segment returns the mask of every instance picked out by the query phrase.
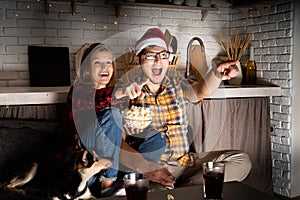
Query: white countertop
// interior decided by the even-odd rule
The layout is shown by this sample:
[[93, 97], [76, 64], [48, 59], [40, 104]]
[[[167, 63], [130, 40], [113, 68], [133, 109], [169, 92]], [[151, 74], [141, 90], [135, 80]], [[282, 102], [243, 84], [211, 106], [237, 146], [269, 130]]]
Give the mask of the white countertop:
[[281, 96], [282, 94], [281, 88], [278, 86], [257, 85], [226, 85], [224, 86], [220, 86], [219, 88], [211, 98], [232, 98], [251, 97], [256, 97], [275, 96]]
[[[0, 87], [0, 105], [8, 106], [11, 105], [23, 105], [46, 104], [50, 104], [65, 103], [68, 91], [71, 86], [65, 86], [63, 87]], [[252, 85], [229, 85], [227, 86], [220, 86], [216, 92], [211, 98], [230, 98], [253, 97], [276, 96], [281, 96], [281, 88], [277, 86]]]
[[66, 101], [67, 94], [70, 87], [71, 86], [64, 86], [62, 87], [0, 87], [0, 105], [19, 105], [40, 104], [48, 104], [65, 103]]

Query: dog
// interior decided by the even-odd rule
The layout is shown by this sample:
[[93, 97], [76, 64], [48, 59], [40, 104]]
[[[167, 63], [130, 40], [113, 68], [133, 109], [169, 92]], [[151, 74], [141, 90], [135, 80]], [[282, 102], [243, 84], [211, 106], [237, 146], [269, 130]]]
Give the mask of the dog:
[[96, 198], [88, 184], [88, 180], [92, 177], [100, 174], [111, 166], [112, 162], [110, 159], [100, 158], [94, 153], [96, 152], [90, 153], [84, 149], [77, 149], [71, 156], [67, 164], [59, 165], [60, 166], [55, 165], [51, 168], [49, 164], [39, 166], [39, 163], [32, 163], [32, 167], [23, 174], [12, 178], [4, 187], [5, 190], [12, 191], [23, 195], [28, 194], [40, 195], [52, 200], [68, 200], [91, 199]]

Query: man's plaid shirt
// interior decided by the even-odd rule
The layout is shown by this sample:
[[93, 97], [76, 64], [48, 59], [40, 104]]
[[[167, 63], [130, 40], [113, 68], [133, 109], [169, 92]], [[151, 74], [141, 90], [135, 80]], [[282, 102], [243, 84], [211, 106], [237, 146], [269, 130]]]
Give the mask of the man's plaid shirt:
[[[135, 105], [141, 104], [145, 106], [150, 108], [154, 115], [152, 124], [152, 127], [158, 130], [162, 133], [166, 135], [167, 140], [166, 149], [161, 158], [161, 162], [167, 162], [171, 160], [176, 160], [180, 163], [184, 165], [194, 165], [192, 156], [188, 154], [189, 150], [189, 143], [187, 135], [188, 133], [188, 122], [186, 110], [186, 105], [188, 101], [184, 92], [189, 83], [186, 79], [182, 77], [174, 70], [168, 70], [168, 71], [158, 93], [159, 94], [152, 94], [146, 84], [143, 88], [143, 92], [145, 93], [145, 97], [142, 99], [140, 98], [134, 99], [132, 103]], [[127, 79], [133, 81], [139, 83], [145, 81], [145, 77], [141, 69], [135, 69], [140, 71], [140, 75], [133, 79]]]

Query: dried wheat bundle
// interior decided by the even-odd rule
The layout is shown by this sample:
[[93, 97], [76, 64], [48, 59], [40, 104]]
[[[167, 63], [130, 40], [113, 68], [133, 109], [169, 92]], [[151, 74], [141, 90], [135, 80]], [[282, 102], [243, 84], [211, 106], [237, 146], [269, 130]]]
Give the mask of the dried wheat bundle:
[[240, 36], [238, 34], [232, 35], [228, 43], [220, 33], [220, 41], [218, 42], [221, 47], [223, 48], [226, 53], [229, 60], [240, 60], [241, 57], [248, 46], [250, 38], [248, 33], [242, 38], [240, 40]]

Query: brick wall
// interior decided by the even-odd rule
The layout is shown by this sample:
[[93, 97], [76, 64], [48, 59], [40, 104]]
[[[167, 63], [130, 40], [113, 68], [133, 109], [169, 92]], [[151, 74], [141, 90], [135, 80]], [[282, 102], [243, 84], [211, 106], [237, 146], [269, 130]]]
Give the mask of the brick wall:
[[[147, 7], [123, 7], [118, 18], [115, 15], [114, 5], [106, 5], [103, 1], [91, 0], [87, 3], [77, 5], [77, 13], [74, 17], [71, 13], [71, 3], [51, 1], [50, 13], [47, 15], [45, 12], [44, 2], [33, 0], [4, 0], [0, 2], [0, 13], [1, 21], [0, 38], [2, 42], [0, 44], [0, 86], [29, 86], [29, 80], [27, 50], [27, 45], [67, 46], [70, 50], [71, 69], [72, 73], [72, 79], [75, 79], [74, 62], [74, 55], [84, 43], [99, 42], [104, 42], [111, 46], [118, 56], [125, 51], [127, 46], [133, 46], [137, 38], [141, 35], [144, 30], [150, 26], [158, 26], [163, 29], [168, 29], [177, 37], [178, 43], [178, 51], [183, 54], [180, 63], [180, 68], [185, 69], [186, 48], [190, 39], [195, 36], [200, 37], [204, 42], [207, 54], [211, 57], [215, 56], [220, 52], [220, 48], [216, 41], [219, 33], [227, 35], [229, 5], [226, 1], [218, 0], [214, 2], [219, 6], [219, 11], [210, 11], [206, 22], [201, 22], [201, 10], [195, 10], [162, 9]], [[120, 69], [122, 74], [122, 65]]]
[[284, 95], [280, 97], [271, 97], [271, 120], [272, 128], [271, 135], [272, 149], [273, 171], [273, 191], [284, 196], [291, 196], [291, 139], [293, 135], [291, 131], [292, 87], [292, 71], [293, 49], [293, 22], [294, 24], [293, 14], [294, 6], [293, 1], [282, 1], [271, 2], [266, 8], [263, 16], [260, 15], [254, 7], [249, 9], [249, 16], [247, 20], [238, 10], [230, 15], [230, 29], [232, 33], [238, 30], [242, 32], [247, 32], [251, 34], [251, 45], [255, 47], [254, 55], [257, 65], [257, 75], [259, 79], [259, 83], [271, 83], [281, 86]]
[[[272, 136], [273, 180], [275, 193], [290, 197], [291, 191], [290, 151], [291, 129], [291, 100], [292, 78], [293, 12], [293, 0], [285, 0], [270, 2], [263, 16], [259, 15], [256, 9], [250, 7], [248, 19], [237, 9], [230, 9], [230, 4], [224, 0], [211, 0], [220, 10], [209, 12], [206, 22], [201, 22], [201, 11], [154, 8], [150, 7], [122, 7], [119, 18], [116, 17], [113, 5], [106, 5], [102, 0], [91, 0], [84, 4], [78, 4], [76, 16], [71, 15], [71, 3], [51, 1], [50, 14], [45, 13], [44, 1], [28, 0], [1, 0], [0, 8], [0, 86], [29, 86], [29, 79], [27, 49], [27, 45], [67, 46], [70, 50], [72, 81], [75, 77], [74, 62], [74, 55], [84, 43], [101, 42], [108, 43], [119, 56], [128, 46], [132, 46], [144, 30], [150, 26], [158, 26], [164, 29], [169, 29], [178, 39], [178, 51], [182, 53], [182, 57], [179, 68], [184, 71], [185, 67], [186, 47], [192, 37], [197, 36], [203, 40], [206, 48], [207, 55], [212, 58], [222, 52], [216, 40], [221, 32], [224, 37], [231, 33], [243, 33], [247, 32], [251, 34], [251, 43], [255, 48], [254, 54], [258, 69], [257, 74], [260, 83], [271, 83], [281, 86], [283, 90], [283, 97], [271, 97], [271, 123], [275, 127]], [[123, 69], [120, 64], [119, 69], [121, 74]]]

